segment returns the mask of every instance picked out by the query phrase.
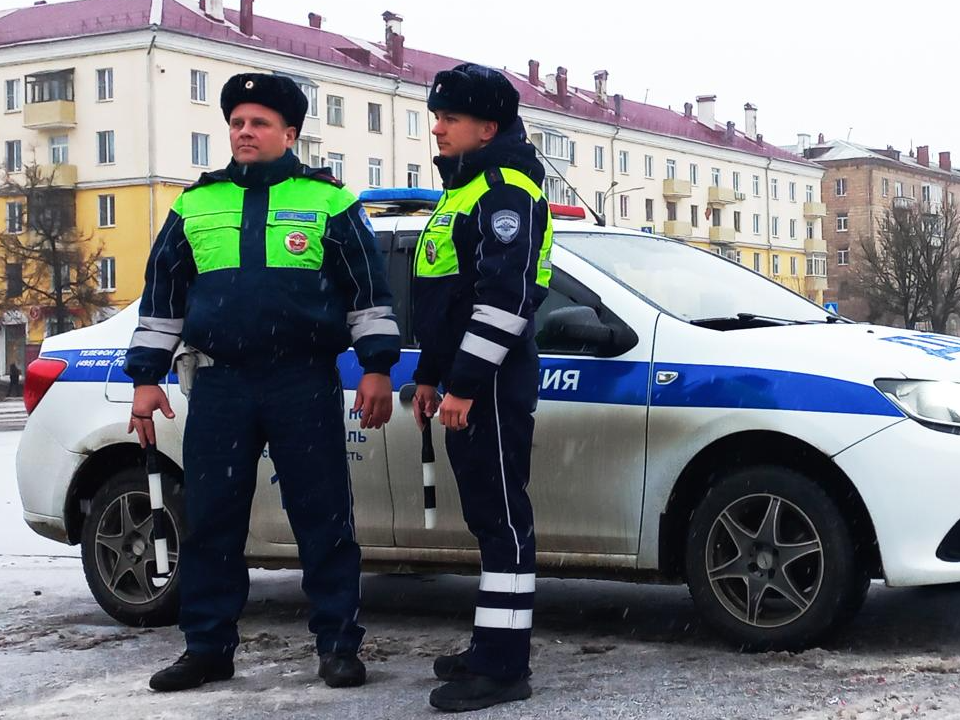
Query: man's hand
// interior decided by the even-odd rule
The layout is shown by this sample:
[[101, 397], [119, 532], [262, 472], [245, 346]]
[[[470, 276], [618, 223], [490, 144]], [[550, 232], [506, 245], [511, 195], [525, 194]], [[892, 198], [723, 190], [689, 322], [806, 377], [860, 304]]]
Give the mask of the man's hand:
[[136, 430], [141, 447], [145, 448], [147, 444], [156, 445], [155, 427], [153, 421], [153, 412], [159, 409], [167, 419], [173, 419], [175, 415], [171, 408], [165, 392], [157, 385], [142, 385], [135, 388], [130, 421], [128, 425], [128, 434]]
[[368, 428], [379, 429], [389, 420], [392, 414], [392, 385], [389, 375], [374, 373], [365, 373], [358, 386], [353, 411], [361, 411], [360, 427], [364, 429]]
[[440, 423], [450, 430], [461, 430], [468, 427], [468, 415], [473, 403], [473, 399], [465, 399], [457, 397], [447, 393], [444, 398], [439, 407]]
[[417, 385], [413, 400], [412, 408], [414, 417], [418, 427], [422, 431], [426, 421], [433, 417], [437, 413], [439, 406], [439, 402], [437, 390], [436, 386], [424, 385]]

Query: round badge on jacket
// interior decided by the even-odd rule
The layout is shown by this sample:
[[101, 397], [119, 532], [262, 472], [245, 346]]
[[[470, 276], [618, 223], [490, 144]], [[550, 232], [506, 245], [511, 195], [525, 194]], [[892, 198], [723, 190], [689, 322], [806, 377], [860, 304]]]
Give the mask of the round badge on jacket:
[[308, 249], [309, 241], [307, 235], [299, 231], [293, 231], [286, 235], [284, 242], [286, 249], [291, 253], [295, 255], [301, 255]]
[[428, 240], [426, 244], [425, 253], [427, 262], [432, 265], [435, 264], [437, 257], [437, 246], [433, 240]]

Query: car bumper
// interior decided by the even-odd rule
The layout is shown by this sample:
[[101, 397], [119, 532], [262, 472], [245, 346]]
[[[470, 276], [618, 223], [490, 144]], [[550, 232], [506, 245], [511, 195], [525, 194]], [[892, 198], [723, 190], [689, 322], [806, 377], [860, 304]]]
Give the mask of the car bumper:
[[837, 455], [834, 459], [858, 488], [874, 524], [886, 582], [892, 586], [908, 586], [960, 582], [960, 562], [948, 562], [937, 557], [937, 550], [947, 534], [960, 519], [960, 437], [927, 428], [912, 420], [905, 420], [870, 437]]
[[31, 418], [23, 432], [17, 451], [16, 462], [17, 481], [26, 523], [40, 535], [64, 543], [68, 543], [64, 517], [67, 490], [73, 477], [87, 456], [66, 450], [47, 430], [44, 425], [35, 418]]

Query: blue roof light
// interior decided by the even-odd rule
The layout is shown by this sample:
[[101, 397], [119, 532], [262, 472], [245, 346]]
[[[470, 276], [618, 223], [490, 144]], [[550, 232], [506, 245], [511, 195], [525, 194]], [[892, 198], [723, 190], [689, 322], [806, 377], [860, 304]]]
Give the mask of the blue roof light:
[[366, 203], [379, 203], [411, 201], [430, 202], [437, 203], [442, 195], [441, 191], [423, 188], [379, 188], [362, 191], [359, 195], [359, 201]]

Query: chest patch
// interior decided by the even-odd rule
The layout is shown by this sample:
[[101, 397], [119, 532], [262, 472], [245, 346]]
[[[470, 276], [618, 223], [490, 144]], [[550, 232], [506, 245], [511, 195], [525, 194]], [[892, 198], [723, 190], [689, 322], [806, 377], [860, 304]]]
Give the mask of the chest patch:
[[276, 211], [275, 216], [276, 220], [289, 220], [303, 222], [316, 222], [318, 218], [317, 212]]
[[432, 227], [437, 227], [450, 226], [453, 218], [452, 214], [443, 214], [437, 216], [434, 220]]
[[291, 254], [300, 255], [306, 251], [309, 245], [309, 240], [307, 235], [299, 231], [293, 231], [286, 235], [284, 242], [285, 247]]
[[492, 227], [499, 241], [505, 244], [512, 242], [516, 237], [520, 227], [520, 217], [517, 212], [510, 210], [501, 210], [494, 213], [491, 220]]

